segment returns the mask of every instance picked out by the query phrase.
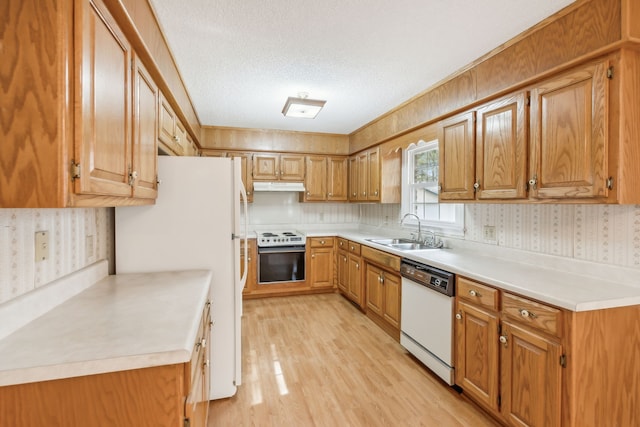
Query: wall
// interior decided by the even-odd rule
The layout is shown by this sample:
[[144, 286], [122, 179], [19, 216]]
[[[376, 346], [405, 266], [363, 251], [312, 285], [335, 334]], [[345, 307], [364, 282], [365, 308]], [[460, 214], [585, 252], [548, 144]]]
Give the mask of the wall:
[[[483, 238], [483, 225], [492, 225], [496, 227], [497, 241], [498, 246], [600, 263], [640, 269], [640, 205], [567, 205], [493, 204], [466, 204], [465, 209], [465, 240], [482, 243], [486, 243]], [[391, 205], [362, 205], [361, 214], [361, 223], [370, 226], [378, 226], [386, 222], [392, 227], [399, 227], [400, 213], [400, 204]]]
[[[0, 209], [0, 304], [44, 285], [54, 280], [76, 271], [98, 260], [108, 259], [112, 271], [114, 244], [113, 238], [114, 222], [114, 210], [110, 208], [87, 208], [83, 209]], [[35, 231], [49, 231], [49, 258], [44, 261], [34, 262]], [[94, 253], [87, 253], [87, 236], [94, 236]]]
[[326, 227], [330, 228], [339, 225], [357, 227], [360, 215], [359, 205], [344, 203], [298, 203], [298, 193], [287, 192], [277, 193], [266, 193], [255, 192], [254, 197], [254, 202], [248, 206], [250, 229], [271, 228], [277, 228], [281, 229], [303, 227], [308, 229], [312, 228], [316, 229]]

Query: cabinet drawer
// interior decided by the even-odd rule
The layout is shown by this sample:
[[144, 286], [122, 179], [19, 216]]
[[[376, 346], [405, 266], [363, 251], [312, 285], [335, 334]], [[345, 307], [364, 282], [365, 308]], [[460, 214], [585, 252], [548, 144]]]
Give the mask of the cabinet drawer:
[[349, 246], [348, 245], [348, 240], [341, 238], [337, 238], [337, 245], [338, 249], [342, 249], [347, 250]]
[[562, 311], [530, 300], [507, 293], [503, 293], [502, 310], [505, 316], [521, 323], [551, 334], [555, 336], [560, 336], [562, 317]]
[[321, 247], [333, 247], [333, 237], [316, 237], [312, 238], [309, 238], [309, 241], [310, 247], [314, 248]]
[[357, 243], [350, 241], [348, 241], [348, 245], [347, 250], [351, 253], [359, 256], [361, 253], [361, 245]]
[[499, 299], [499, 292], [498, 290], [481, 284], [463, 277], [457, 277], [457, 296], [462, 299], [472, 302], [475, 304], [497, 311], [499, 307], [498, 303]]

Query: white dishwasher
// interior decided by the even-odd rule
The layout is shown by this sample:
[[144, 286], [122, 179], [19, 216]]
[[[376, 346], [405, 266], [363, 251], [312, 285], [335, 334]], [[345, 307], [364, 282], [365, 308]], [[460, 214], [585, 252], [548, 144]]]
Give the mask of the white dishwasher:
[[454, 385], [453, 346], [453, 330], [454, 292], [455, 278], [454, 274], [408, 259], [403, 258], [401, 264], [402, 286], [401, 309], [401, 329], [400, 344], [449, 385]]

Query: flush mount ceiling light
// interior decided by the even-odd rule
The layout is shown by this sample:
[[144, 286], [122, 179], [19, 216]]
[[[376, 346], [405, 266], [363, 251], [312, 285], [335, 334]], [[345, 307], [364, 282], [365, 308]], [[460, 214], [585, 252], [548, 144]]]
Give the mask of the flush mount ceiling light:
[[308, 93], [300, 93], [298, 97], [289, 97], [286, 102], [282, 111], [283, 115], [287, 117], [309, 118], [314, 119], [326, 103], [324, 100], [317, 100], [307, 99]]

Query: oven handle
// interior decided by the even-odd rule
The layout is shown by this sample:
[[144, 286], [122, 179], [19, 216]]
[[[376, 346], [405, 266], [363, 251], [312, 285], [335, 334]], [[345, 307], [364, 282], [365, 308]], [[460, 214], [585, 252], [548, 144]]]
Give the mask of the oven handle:
[[305, 246], [296, 246], [294, 247], [270, 247], [258, 248], [258, 253], [303, 253], [306, 251]]

